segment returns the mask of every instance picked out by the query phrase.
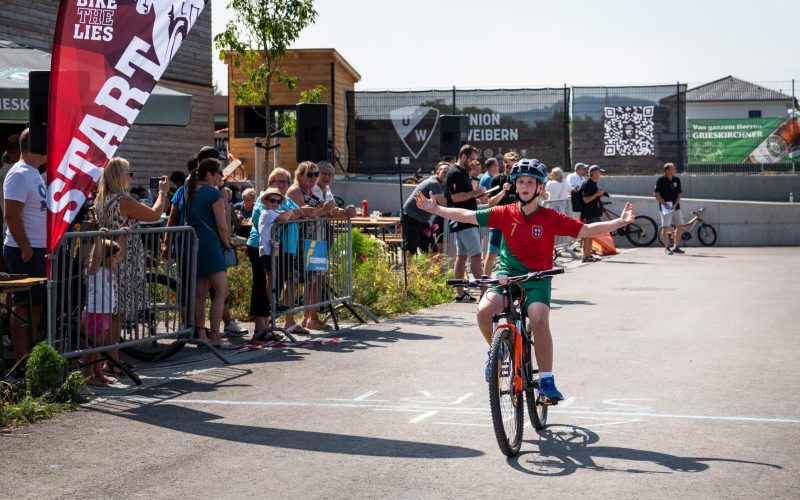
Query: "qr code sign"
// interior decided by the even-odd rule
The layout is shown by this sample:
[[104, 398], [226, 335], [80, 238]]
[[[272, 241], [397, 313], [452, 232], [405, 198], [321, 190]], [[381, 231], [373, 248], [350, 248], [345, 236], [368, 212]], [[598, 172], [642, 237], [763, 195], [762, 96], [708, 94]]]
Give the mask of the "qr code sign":
[[653, 120], [654, 106], [628, 106], [624, 107], [604, 107], [604, 156], [654, 156], [654, 124]]

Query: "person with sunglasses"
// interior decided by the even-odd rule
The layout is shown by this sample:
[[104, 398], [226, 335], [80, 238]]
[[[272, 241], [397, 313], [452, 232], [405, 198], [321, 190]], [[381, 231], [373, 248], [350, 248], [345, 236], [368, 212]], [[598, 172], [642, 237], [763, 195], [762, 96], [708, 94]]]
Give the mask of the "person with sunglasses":
[[[260, 263], [263, 269], [266, 283], [271, 283], [272, 263], [272, 253], [278, 251], [279, 242], [271, 238], [273, 223], [278, 222], [286, 222], [292, 219], [296, 214], [300, 215], [299, 211], [280, 209], [286, 198], [278, 187], [271, 187], [261, 193], [259, 199], [264, 208], [261, 210], [257, 226], [259, 237], [259, 255]], [[263, 340], [281, 340], [282, 336], [277, 332], [273, 332], [268, 336], [264, 337]], [[271, 305], [272, 299], [271, 286], [266, 286], [266, 302]]]
[[[314, 194], [314, 188], [320, 175], [320, 169], [316, 163], [309, 161], [304, 161], [299, 164], [296, 171], [295, 184], [287, 191], [286, 196], [301, 207], [317, 209], [309, 216], [315, 218], [332, 216], [338, 208], [334, 200], [324, 201]], [[315, 273], [306, 273], [304, 266], [304, 262], [302, 258], [297, 261], [298, 270], [305, 287], [304, 299], [306, 306], [321, 301], [321, 283], [322, 277]], [[326, 240], [326, 233], [322, 225], [307, 222], [302, 225], [299, 244], [302, 252], [306, 240]], [[300, 333], [307, 328], [318, 330], [327, 330], [331, 327], [319, 319], [316, 309], [307, 309], [304, 315], [303, 324], [296, 332]]]

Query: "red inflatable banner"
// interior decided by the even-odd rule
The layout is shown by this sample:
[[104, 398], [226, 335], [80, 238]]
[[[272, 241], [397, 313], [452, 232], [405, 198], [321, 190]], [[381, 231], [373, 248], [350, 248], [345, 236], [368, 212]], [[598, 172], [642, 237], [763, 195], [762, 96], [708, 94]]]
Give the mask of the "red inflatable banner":
[[103, 169], [114, 155], [151, 92], [204, 8], [208, 0], [61, 0], [55, 32], [51, 67], [47, 131], [47, 191], [48, 219], [47, 252], [52, 253], [61, 237], [80, 210]]

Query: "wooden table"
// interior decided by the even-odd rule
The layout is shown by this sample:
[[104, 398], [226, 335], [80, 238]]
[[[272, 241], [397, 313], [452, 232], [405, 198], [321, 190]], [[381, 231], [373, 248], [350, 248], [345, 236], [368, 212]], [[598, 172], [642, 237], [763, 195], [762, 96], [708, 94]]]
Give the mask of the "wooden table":
[[400, 233], [400, 217], [380, 217], [376, 218], [366, 217], [353, 217], [351, 220], [353, 226], [363, 232], [380, 236], [385, 239], [386, 233], [393, 234]]
[[[28, 329], [28, 340], [29, 348], [33, 349], [33, 334], [31, 321], [32, 309], [31, 289], [33, 286], [46, 284], [47, 279], [43, 277], [29, 277], [14, 280], [0, 281], [0, 310], [8, 310], [11, 315], [15, 315], [24, 321]], [[27, 301], [28, 313], [27, 318], [22, 317], [13, 312], [13, 299], [11, 303], [2, 302], [8, 293], [27, 292], [28, 296], [28, 303]], [[5, 380], [5, 356], [3, 340], [5, 333], [3, 323], [4, 322], [0, 321], [0, 372]]]

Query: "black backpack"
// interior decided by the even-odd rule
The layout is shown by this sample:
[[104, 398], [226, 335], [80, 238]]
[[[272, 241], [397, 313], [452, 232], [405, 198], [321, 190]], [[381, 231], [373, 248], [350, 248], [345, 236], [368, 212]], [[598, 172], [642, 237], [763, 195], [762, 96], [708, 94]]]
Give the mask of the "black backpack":
[[571, 199], [572, 211], [575, 212], [581, 212], [583, 208], [584, 204], [583, 199], [583, 183], [581, 186], [573, 189], [570, 194]]

